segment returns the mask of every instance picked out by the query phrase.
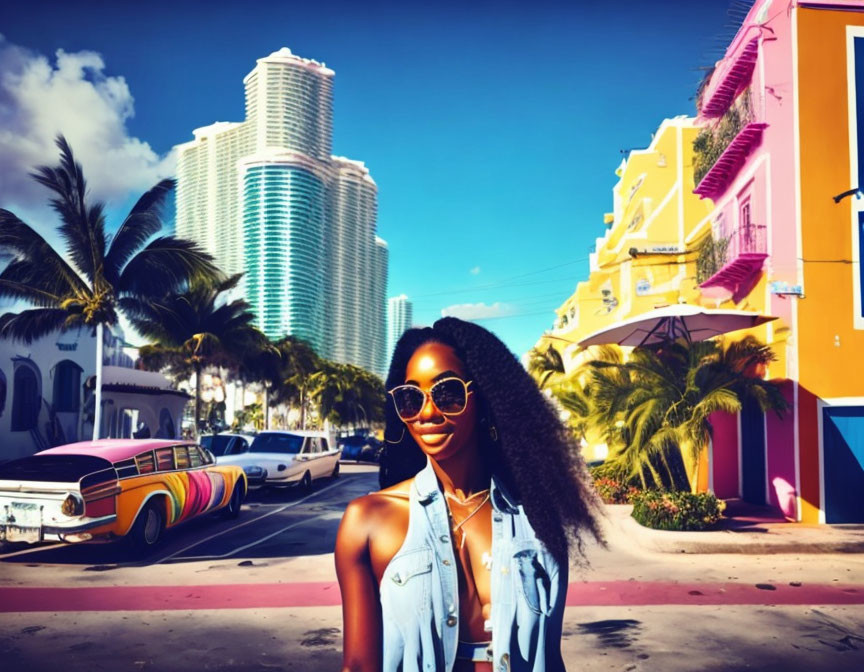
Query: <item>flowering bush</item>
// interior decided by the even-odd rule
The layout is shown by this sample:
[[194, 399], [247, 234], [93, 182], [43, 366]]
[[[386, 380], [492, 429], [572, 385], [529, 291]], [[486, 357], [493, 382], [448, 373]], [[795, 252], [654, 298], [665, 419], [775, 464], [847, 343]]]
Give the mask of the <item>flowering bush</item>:
[[632, 498], [633, 508], [632, 516], [638, 522], [647, 527], [664, 530], [704, 530], [718, 521], [726, 504], [712, 493], [693, 494], [686, 492], [672, 492], [649, 490], [637, 494]]
[[603, 476], [597, 476], [594, 480], [594, 487], [604, 503], [611, 504], [619, 504], [630, 503], [632, 497], [640, 492], [635, 486], [629, 485], [624, 481], [613, 477]]

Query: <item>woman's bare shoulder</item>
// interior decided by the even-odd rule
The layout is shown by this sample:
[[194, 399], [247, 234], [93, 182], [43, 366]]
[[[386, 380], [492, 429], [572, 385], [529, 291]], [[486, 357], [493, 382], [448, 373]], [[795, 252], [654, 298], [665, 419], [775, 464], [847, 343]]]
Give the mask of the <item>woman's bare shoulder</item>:
[[347, 506], [343, 520], [353, 527], [367, 529], [370, 523], [374, 524], [382, 518], [388, 518], [402, 510], [407, 510], [413, 478], [411, 478], [381, 490], [364, 495], [353, 500]]

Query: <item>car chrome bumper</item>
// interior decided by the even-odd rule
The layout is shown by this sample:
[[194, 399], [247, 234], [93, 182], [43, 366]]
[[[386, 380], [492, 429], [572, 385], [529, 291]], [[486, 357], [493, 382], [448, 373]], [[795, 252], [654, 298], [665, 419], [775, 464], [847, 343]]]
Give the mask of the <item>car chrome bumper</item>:
[[116, 513], [103, 517], [91, 519], [85, 522], [74, 525], [42, 525], [43, 533], [47, 534], [64, 535], [75, 534], [86, 531], [112, 523], [116, 521]]

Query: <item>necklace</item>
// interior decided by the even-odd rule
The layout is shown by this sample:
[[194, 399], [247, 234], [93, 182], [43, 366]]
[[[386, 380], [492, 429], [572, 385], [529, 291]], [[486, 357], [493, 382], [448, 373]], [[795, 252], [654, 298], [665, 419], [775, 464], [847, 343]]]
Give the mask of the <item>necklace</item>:
[[468, 534], [462, 528], [465, 523], [482, 509], [486, 503], [490, 498], [490, 491], [487, 489], [473, 494], [465, 500], [460, 500], [454, 496], [445, 493], [445, 497], [451, 499], [460, 504], [464, 505], [483, 494], [483, 496], [480, 502], [467, 516], [457, 523], [449, 505], [448, 506], [448, 514], [450, 518], [452, 532], [455, 534], [459, 533], [460, 539], [460, 548], [464, 548], [465, 540]]

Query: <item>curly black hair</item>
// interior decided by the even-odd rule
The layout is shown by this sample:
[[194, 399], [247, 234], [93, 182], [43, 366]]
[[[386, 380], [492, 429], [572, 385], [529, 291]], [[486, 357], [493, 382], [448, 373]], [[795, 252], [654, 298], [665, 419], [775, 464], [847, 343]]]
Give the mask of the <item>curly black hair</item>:
[[[435, 342], [450, 346], [462, 361], [477, 393], [479, 422], [488, 430], [479, 432], [482, 452], [497, 477], [520, 502], [538, 538], [559, 561], [566, 559], [571, 543], [575, 544], [580, 558], [585, 559], [582, 533], [587, 532], [603, 544], [603, 538], [597, 520], [598, 502], [576, 443], [534, 381], [502, 341], [479, 325], [451, 317], [437, 320], [432, 327], [408, 329], [396, 343], [386, 383], [387, 390], [404, 383], [408, 361], [416, 350], [425, 343]], [[414, 476], [425, 466], [426, 458], [388, 400], [386, 407], [385, 451], [381, 486], [385, 487]]]

